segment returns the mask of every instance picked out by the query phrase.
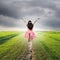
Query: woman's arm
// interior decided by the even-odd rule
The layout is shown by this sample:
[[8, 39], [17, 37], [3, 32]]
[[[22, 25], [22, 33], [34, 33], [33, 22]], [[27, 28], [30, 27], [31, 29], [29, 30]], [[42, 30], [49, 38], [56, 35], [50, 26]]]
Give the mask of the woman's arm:
[[24, 20], [22, 21], [26, 24], [27, 23], [26, 20]]
[[24, 25], [27, 25], [27, 21], [23, 19], [22, 21], [26, 24]]
[[37, 20], [35, 20], [33, 24], [34, 24], [41, 18], [37, 18]]

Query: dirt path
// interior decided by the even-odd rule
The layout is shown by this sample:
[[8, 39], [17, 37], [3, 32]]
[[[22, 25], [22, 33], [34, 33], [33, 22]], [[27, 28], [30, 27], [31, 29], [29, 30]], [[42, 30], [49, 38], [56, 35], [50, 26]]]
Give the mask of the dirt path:
[[28, 60], [32, 60], [32, 41], [28, 41]]
[[34, 49], [32, 52], [32, 60], [35, 60]]
[[27, 52], [24, 53], [16, 58], [15, 60], [35, 60], [34, 55], [33, 46], [32, 45], [32, 41], [28, 41], [30, 42], [27, 42]]

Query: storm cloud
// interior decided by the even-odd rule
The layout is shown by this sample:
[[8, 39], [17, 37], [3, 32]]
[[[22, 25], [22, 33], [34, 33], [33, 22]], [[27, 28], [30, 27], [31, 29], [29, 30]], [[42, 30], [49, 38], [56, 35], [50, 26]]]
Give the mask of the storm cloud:
[[25, 28], [25, 26], [23, 22], [19, 20], [23, 19], [21, 18], [26, 18], [26, 22], [27, 21], [30, 19], [33, 21], [37, 19], [38, 17], [41, 18], [37, 23], [36, 22], [35, 28], [43, 29], [47, 29], [45, 28], [50, 29], [55, 29], [60, 30], [60, 0], [0, 0], [0, 26], [7, 27], [11, 27], [9, 28], [14, 27]]

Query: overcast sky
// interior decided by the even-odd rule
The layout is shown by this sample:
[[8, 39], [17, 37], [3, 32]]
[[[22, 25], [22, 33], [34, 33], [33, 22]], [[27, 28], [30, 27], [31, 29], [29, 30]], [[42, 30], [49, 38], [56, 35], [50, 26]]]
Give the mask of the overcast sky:
[[6, 29], [4, 30], [9, 29], [7, 30], [12, 29], [17, 29], [15, 30], [22, 29], [26, 29], [26, 27], [22, 20], [27, 20], [25, 21], [32, 20], [33, 23], [35, 19], [36, 20], [38, 18], [40, 18], [39, 22], [38, 20], [34, 27], [35, 29], [44, 30], [42, 29], [51, 30], [60, 30], [60, 0], [0, 0], [0, 30], [2, 30]]

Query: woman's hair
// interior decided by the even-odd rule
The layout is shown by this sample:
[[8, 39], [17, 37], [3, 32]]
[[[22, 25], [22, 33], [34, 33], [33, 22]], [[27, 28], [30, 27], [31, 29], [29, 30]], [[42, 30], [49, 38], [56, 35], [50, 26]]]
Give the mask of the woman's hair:
[[29, 20], [27, 26], [29, 30], [32, 30], [33, 29], [33, 25], [31, 20]]

